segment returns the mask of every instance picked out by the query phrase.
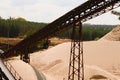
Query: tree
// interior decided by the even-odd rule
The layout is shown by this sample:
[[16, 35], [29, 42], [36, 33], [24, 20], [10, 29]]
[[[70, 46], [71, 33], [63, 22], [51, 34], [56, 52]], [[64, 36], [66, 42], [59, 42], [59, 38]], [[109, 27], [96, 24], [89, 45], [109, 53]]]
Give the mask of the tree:
[[1, 15], [0, 17], [0, 21], [2, 19]]
[[26, 23], [27, 20], [21, 17], [19, 17], [14, 20], [21, 21], [25, 21]]

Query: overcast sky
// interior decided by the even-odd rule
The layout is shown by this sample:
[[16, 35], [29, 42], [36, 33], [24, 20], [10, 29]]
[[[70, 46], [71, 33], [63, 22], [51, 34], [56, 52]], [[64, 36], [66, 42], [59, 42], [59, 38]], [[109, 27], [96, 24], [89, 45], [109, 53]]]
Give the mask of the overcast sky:
[[[39, 22], [49, 22], [49, 23], [53, 21], [61, 16], [72, 9], [78, 6], [84, 2], [88, 0], [0, 0], [0, 16], [4, 18], [9, 18], [10, 16], [15, 18], [20, 17], [22, 17], [30, 21]], [[119, 24], [120, 22], [120, 21], [119, 21], [117, 16], [113, 15], [109, 12], [110, 13], [107, 13], [101, 16], [86, 22], [86, 23], [97, 24]], [[119, 10], [120, 8], [118, 9], [116, 10]]]

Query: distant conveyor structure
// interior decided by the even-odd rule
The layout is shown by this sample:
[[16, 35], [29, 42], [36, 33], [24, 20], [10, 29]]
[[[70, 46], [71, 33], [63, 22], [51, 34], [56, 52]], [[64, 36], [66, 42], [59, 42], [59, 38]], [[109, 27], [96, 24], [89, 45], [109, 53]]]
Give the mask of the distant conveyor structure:
[[13, 56], [14, 56], [19, 53], [21, 53], [21, 54], [26, 51], [26, 50], [34, 45], [36, 45], [38, 41], [42, 41], [43, 39], [48, 38], [61, 31], [65, 31], [68, 28], [72, 28], [69, 26], [80, 21], [83, 22], [84, 22], [98, 16], [111, 10], [120, 6], [120, 0], [88, 0], [88, 1], [77, 7], [70, 11], [54, 21], [43, 28], [41, 29], [37, 32], [23, 40], [17, 44], [13, 47], [6, 51], [4, 54], [6, 57], [7, 58]]

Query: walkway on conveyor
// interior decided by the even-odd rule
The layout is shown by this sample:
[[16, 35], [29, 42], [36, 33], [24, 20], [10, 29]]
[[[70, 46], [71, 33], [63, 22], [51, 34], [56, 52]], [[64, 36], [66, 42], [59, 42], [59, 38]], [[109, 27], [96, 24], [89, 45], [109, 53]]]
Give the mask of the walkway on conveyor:
[[5, 75], [8, 80], [15, 80], [11, 73], [10, 73], [8, 69], [2, 60], [0, 58], [0, 67], [2, 71]]

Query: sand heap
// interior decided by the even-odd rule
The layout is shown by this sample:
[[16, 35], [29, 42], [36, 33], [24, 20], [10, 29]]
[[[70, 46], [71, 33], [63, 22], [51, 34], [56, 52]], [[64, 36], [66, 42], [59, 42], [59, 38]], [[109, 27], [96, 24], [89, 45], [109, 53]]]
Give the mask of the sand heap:
[[[101, 39], [99, 41], [95, 41], [83, 42], [84, 61], [85, 67], [85, 80], [91, 80], [89, 79], [96, 80], [120, 80], [120, 44], [119, 39], [120, 41], [120, 34], [119, 36], [120, 30], [120, 26], [118, 26], [106, 35]], [[40, 74], [30, 66], [27, 64], [21, 61], [17, 60], [17, 61], [15, 60], [11, 61], [11, 63], [19, 74], [24, 78], [24, 80], [61, 80], [67, 80], [68, 74], [69, 63], [70, 51], [71, 43], [69, 42], [65, 43], [63, 43], [49, 49], [44, 51], [35, 52], [34, 54], [31, 54], [31, 64], [35, 67], [37, 68], [40, 73]], [[35, 76], [42, 76], [42, 77], [38, 78]], [[100, 78], [99, 79], [95, 79], [96, 76]], [[43, 75], [44, 73], [45, 77], [43, 77]]]
[[116, 41], [120, 41], [120, 25], [119, 25], [111, 31], [102, 38], [99, 40], [103, 40]]
[[[120, 46], [120, 42], [112, 41], [91, 41], [89, 42], [84, 42], [84, 53], [85, 71], [85, 80], [88, 80], [96, 75], [101, 75], [108, 79], [112, 80], [116, 80], [120, 79], [118, 76], [120, 76], [120, 52], [119, 54]], [[70, 47], [70, 42], [66, 43], [64, 43], [56, 46], [45, 51], [41, 52], [37, 52], [31, 55], [31, 64], [36, 67], [39, 71], [42, 71], [45, 75], [47, 79], [48, 80], [67, 80], [68, 70], [69, 61]]]
[[[15, 70], [23, 80], [45, 80], [45, 79], [44, 75], [40, 72], [41, 73], [37, 72], [37, 70], [35, 68], [24, 62], [20, 60], [14, 59], [13, 60], [9, 60], [8, 63], [9, 63], [13, 66]], [[14, 72], [13, 69], [12, 72]], [[18, 77], [17, 74], [16, 77]]]

